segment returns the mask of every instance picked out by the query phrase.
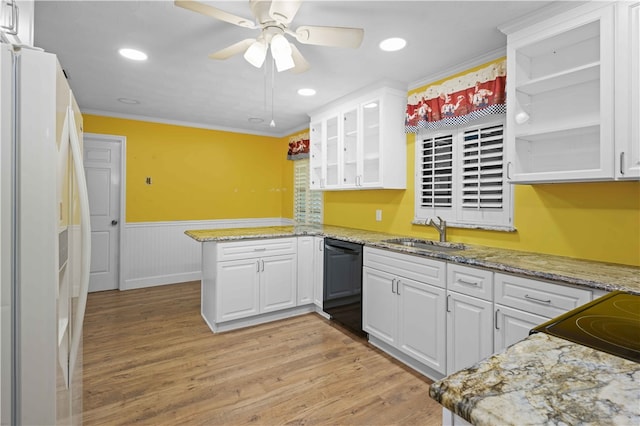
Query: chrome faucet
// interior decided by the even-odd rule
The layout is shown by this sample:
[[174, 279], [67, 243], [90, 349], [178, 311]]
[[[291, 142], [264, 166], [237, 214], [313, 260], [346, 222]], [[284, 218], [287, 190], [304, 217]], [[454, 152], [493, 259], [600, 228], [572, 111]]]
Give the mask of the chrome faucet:
[[439, 221], [439, 225], [434, 222], [432, 218], [429, 218], [425, 223], [425, 225], [429, 226], [433, 226], [439, 233], [439, 241], [442, 242], [446, 242], [446, 221], [441, 218], [442, 217], [437, 216], [437, 217]]

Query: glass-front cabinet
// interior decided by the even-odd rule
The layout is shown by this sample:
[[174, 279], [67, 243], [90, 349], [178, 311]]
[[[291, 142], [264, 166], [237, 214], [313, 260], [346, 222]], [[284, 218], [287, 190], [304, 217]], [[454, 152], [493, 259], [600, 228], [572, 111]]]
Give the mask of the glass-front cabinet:
[[381, 179], [380, 171], [381, 169], [380, 126], [380, 100], [376, 98], [366, 102], [362, 106], [363, 123], [362, 152], [363, 151], [360, 177], [361, 175], [360, 185], [364, 187], [375, 186]]
[[406, 104], [406, 91], [387, 88], [381, 88], [352, 98], [352, 100], [312, 115], [311, 126], [311, 189], [331, 190], [360, 189], [404, 189], [406, 185], [406, 138], [404, 132], [404, 112]]
[[[590, 2], [527, 27], [517, 26], [507, 30], [507, 73], [510, 79], [507, 85], [507, 130], [508, 180], [513, 183], [531, 183], [597, 181], [620, 179], [637, 179], [640, 174], [640, 159], [637, 130], [637, 108], [638, 86], [637, 80], [638, 2]], [[629, 115], [635, 106], [635, 116]]]

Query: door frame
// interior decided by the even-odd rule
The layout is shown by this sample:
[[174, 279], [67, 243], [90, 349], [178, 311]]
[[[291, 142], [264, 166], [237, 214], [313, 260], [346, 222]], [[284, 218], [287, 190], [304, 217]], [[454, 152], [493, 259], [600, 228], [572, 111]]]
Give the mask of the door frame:
[[125, 214], [126, 210], [126, 136], [102, 134], [96, 133], [85, 132], [83, 136], [83, 140], [89, 137], [94, 140], [100, 140], [108, 142], [114, 142], [120, 144], [120, 196], [119, 217], [120, 225], [118, 235], [118, 265], [117, 274], [118, 290], [122, 290], [123, 286], [123, 259], [127, 259], [124, 255], [125, 246], [124, 241], [126, 218]]

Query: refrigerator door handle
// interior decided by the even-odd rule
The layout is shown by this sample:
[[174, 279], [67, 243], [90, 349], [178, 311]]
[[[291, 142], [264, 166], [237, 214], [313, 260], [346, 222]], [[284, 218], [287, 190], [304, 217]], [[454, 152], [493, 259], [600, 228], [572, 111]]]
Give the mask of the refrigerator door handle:
[[69, 138], [72, 154], [74, 166], [74, 170], [77, 181], [81, 219], [81, 232], [82, 244], [80, 285], [79, 298], [77, 312], [73, 320], [69, 369], [69, 381], [70, 383], [78, 355], [79, 347], [82, 335], [82, 330], [86, 305], [90, 273], [91, 251], [91, 234], [90, 215], [88, 193], [85, 175], [83, 165], [83, 158], [81, 150], [79, 136], [76, 131], [76, 124], [73, 110], [70, 105], [67, 109], [67, 119], [69, 130]]

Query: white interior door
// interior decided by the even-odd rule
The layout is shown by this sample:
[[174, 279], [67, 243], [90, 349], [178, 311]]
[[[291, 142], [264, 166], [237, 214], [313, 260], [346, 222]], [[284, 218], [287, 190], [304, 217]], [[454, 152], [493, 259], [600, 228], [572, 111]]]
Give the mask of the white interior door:
[[120, 199], [121, 184], [120, 180], [121, 172], [121, 143], [112, 139], [102, 138], [98, 135], [85, 135], [84, 142], [84, 167], [86, 176], [91, 216], [91, 244], [92, 248], [89, 292], [119, 289], [119, 261]]

